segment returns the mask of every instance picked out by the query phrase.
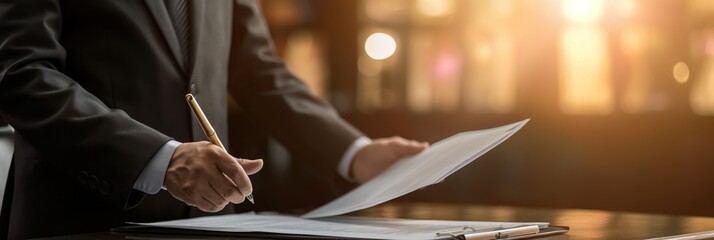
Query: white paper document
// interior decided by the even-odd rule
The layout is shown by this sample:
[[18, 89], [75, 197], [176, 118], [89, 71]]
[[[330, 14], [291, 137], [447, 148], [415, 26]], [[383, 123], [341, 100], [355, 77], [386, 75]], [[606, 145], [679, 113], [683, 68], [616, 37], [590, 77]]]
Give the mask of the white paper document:
[[489, 129], [460, 133], [435, 143], [419, 154], [399, 161], [380, 175], [342, 196], [302, 216], [306, 218], [313, 218], [339, 215], [371, 207], [393, 199], [429, 185], [437, 183], [490, 150], [511, 136], [530, 120], [529, 119], [499, 127]]
[[437, 233], [460, 231], [466, 226], [473, 228], [470, 232], [484, 232], [504, 228], [511, 228], [519, 226], [527, 226], [548, 227], [547, 223], [484, 222], [472, 221], [413, 220], [351, 217], [333, 217], [313, 219], [308, 219], [286, 215], [258, 215], [251, 213], [235, 214], [169, 221], [154, 223], [142, 223], [138, 225], [224, 232], [259, 232], [297, 235], [328, 236], [340, 238], [391, 239], [433, 239], [438, 238]]
[[[257, 232], [359, 238], [384, 239], [427, 239], [436, 238], [436, 232], [460, 230], [467, 226], [479, 231], [484, 229], [505, 228], [523, 225], [527, 223], [420, 220], [390, 219], [343, 217], [339, 215], [363, 209], [377, 205], [432, 184], [440, 182], [448, 176], [476, 159], [510, 137], [530, 120], [529, 119], [495, 128], [460, 133], [435, 143], [417, 155], [400, 160], [387, 170], [368, 182], [363, 184], [344, 195], [302, 216], [241, 214], [237, 214], [196, 218], [152, 223], [136, 223], [140, 225], [199, 230], [229, 232]], [[548, 223], [528, 223], [526, 224], [546, 227]]]

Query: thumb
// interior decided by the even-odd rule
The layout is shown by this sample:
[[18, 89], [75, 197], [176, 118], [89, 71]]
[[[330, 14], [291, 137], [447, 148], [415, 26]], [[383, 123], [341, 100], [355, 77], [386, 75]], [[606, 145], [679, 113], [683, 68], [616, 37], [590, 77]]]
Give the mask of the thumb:
[[242, 159], [238, 158], [237, 161], [242, 167], [246, 173], [246, 174], [251, 175], [256, 173], [262, 169], [263, 165], [263, 160], [261, 159], [250, 160], [248, 159]]

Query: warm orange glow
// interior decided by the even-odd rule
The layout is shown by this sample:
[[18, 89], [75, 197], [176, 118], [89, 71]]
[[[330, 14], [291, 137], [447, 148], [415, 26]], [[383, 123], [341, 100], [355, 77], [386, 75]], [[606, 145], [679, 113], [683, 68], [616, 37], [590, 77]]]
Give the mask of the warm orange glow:
[[[588, 227], [592, 227], [592, 229], [598, 229], [602, 228], [607, 229], [613, 222], [616, 216], [611, 212], [600, 211], [584, 210], [568, 210], [570, 211], [565, 211], [555, 216], [553, 222], [567, 223], [580, 222], [586, 221]], [[598, 232], [592, 231], [585, 236], [591, 237], [595, 239], [607, 239], [610, 237], [606, 231]], [[585, 232], [591, 229], [584, 229]], [[588, 216], [585, 218], [582, 216]]]
[[650, 53], [649, 44], [650, 35], [647, 30], [638, 25], [624, 27], [619, 44], [623, 52], [623, 62], [627, 69], [626, 74], [623, 78], [624, 82], [621, 86], [625, 87], [621, 91], [620, 106], [623, 112], [631, 114], [643, 113], [649, 110], [648, 102], [650, 97], [653, 74], [649, 67], [651, 67], [646, 56]]
[[364, 9], [367, 17], [374, 20], [385, 21], [398, 21], [405, 17], [408, 4], [407, 0], [391, 0], [387, 1], [381, 0], [365, 0], [364, 3]]
[[648, 102], [651, 94], [651, 83], [652, 75], [648, 69], [646, 63], [642, 61], [631, 60], [630, 74], [625, 83], [621, 99], [621, 107], [623, 112], [631, 114], [643, 113], [649, 110]]
[[636, 14], [637, 6], [635, 2], [635, 0], [619, 0], [615, 2], [618, 10], [621, 16], [626, 17], [632, 17]]
[[709, 57], [704, 63], [702, 69], [703, 69], [697, 81], [693, 82], [690, 98], [690, 103], [694, 112], [698, 115], [714, 115], [714, 57]]
[[708, 0], [688, 0], [687, 2], [686, 0], [687, 8], [688, 12], [693, 16], [701, 17], [706, 18], [710, 17], [714, 11], [714, 1]]
[[419, 12], [426, 16], [434, 17], [439, 16], [447, 15], [452, 11], [453, 5], [453, 0], [418, 0], [416, 3]]
[[464, 86], [469, 94], [464, 94], [465, 107], [469, 110], [475, 112], [485, 112], [508, 113], [515, 107], [516, 101], [516, 88], [514, 72], [514, 52], [511, 32], [503, 30], [493, 30], [490, 41], [484, 41], [478, 42], [477, 37], [473, 37], [474, 42], [469, 55], [471, 65], [467, 67], [471, 73], [463, 78]]
[[569, 27], [562, 33], [559, 44], [559, 70], [560, 74], [559, 85], [559, 103], [562, 111], [569, 114], [610, 114], [614, 107], [613, 93], [610, 77], [610, 59], [606, 37], [602, 29], [591, 27]]
[[360, 56], [358, 59], [358, 69], [361, 75], [371, 77], [378, 75], [381, 73], [383, 66], [382, 62], [378, 61], [366, 56]]
[[383, 98], [382, 100], [383, 89], [381, 85], [382, 79], [380, 75], [372, 76], [366, 76], [360, 75], [357, 82], [357, 89], [356, 106], [360, 112], [370, 112], [374, 110], [378, 109], [383, 106]]
[[594, 23], [600, 20], [602, 14], [603, 0], [563, 0], [562, 6], [562, 10], [565, 17], [569, 20], [578, 23]]
[[398, 59], [394, 56], [397, 55], [396, 48], [397, 43], [393, 33], [387, 29], [377, 28], [371, 28], [363, 31], [360, 38], [365, 39], [364, 51], [360, 51], [360, 55], [358, 56], [357, 67], [359, 71], [357, 82], [356, 97], [356, 105], [359, 111], [366, 112], [393, 107], [401, 101], [398, 90], [387, 82], [394, 81], [390, 74]]
[[433, 94], [428, 72], [429, 67], [429, 53], [424, 49], [430, 49], [432, 45], [432, 37], [428, 33], [421, 31], [417, 31], [410, 36], [409, 49], [411, 56], [408, 60], [407, 77], [407, 101], [409, 109], [415, 112], [426, 112], [432, 109], [433, 98]]
[[371, 34], [366, 40], [365, 43], [365, 50], [368, 56], [372, 58], [377, 60], [381, 60], [386, 59], [390, 57], [395, 53], [397, 46], [395, 39], [391, 35], [380, 32]]
[[516, 105], [516, 85], [514, 71], [513, 46], [510, 41], [510, 35], [504, 35], [497, 39], [498, 52], [495, 54], [496, 56], [493, 63], [493, 87], [491, 88], [492, 92], [489, 97], [488, 101], [491, 106], [492, 111], [500, 113], [506, 113], [511, 111]]
[[625, 27], [623, 31], [621, 36], [620, 43], [623, 53], [631, 57], [639, 56], [644, 53], [648, 43], [647, 41], [648, 37], [646, 30], [641, 27], [635, 26], [631, 26], [629, 27]]
[[382, 76], [384, 68], [385, 62], [373, 59], [363, 52], [358, 59], [358, 65], [359, 75], [356, 84], [356, 105], [359, 111], [364, 112], [370, 112], [384, 107], [385, 103], [383, 96], [384, 94], [384, 89], [382, 85], [383, 80]]
[[417, 112], [421, 112], [433, 110], [446, 111], [450, 111], [456, 109], [461, 103], [461, 86], [463, 58], [459, 52], [455, 49], [453, 39], [434, 35], [424, 31], [417, 31], [410, 36], [410, 57], [408, 61], [408, 70], [407, 99], [410, 109]]
[[449, 47], [449, 43], [442, 43], [447, 46], [441, 46], [441, 48], [436, 48], [431, 60], [431, 73], [433, 77], [434, 98], [436, 106], [440, 110], [449, 111], [455, 109], [460, 105], [461, 89], [461, 70], [462, 62], [461, 58], [455, 50]]
[[680, 61], [675, 64], [673, 68], [673, 76], [676, 81], [681, 84], [685, 83], [688, 81], [690, 73], [688, 65], [685, 63]]
[[485, 44], [480, 46], [475, 47], [474, 53], [475, 57], [476, 60], [480, 62], [484, 62], [488, 61], [492, 59], [493, 51], [491, 47]]
[[[694, 19], [692, 24], [687, 19], [693, 6], [714, 5], [706, 1], [691, 0], [678, 4], [647, 4], [640, 0], [564, 0], [546, 1], [562, 21], [522, 22], [528, 26], [553, 29], [549, 31], [534, 30], [530, 27], [522, 27], [520, 20], [514, 21], [511, 16], [521, 15], [535, 18], [537, 14], [528, 12], [545, 10], [541, 3], [523, 3], [516, 0], [481, 1], [477, 2], [448, 0], [360, 0], [358, 5], [363, 8], [359, 20], [361, 48], [356, 60], [359, 73], [358, 86], [361, 105], [381, 109], [396, 101], [395, 107], [415, 112], [456, 111], [495, 113], [509, 113], [524, 103], [517, 100], [519, 86], [526, 84], [533, 69], [544, 66], [543, 72], [557, 71], [557, 78], [541, 75], [533, 77], [544, 83], [542, 91], [557, 83], [557, 107], [564, 114], [605, 115], [616, 113], [636, 114], [671, 110], [673, 99], [689, 98], [701, 105], [704, 97], [680, 96], [681, 91], [668, 89], [667, 81], [675, 80], [678, 84], [701, 85], [699, 72], [693, 73], [691, 67], [696, 66], [697, 72], [703, 64], [700, 58], [714, 54], [714, 39], [703, 46], [691, 38], [706, 38], [707, 33], [713, 31], [706, 21]], [[672, 26], [691, 26], [690, 41], [673, 40], [668, 36], [674, 32], [659, 22], [671, 14], [674, 22]], [[553, 38], [558, 39], [554, 50], [548, 46]], [[687, 11], [683, 16], [673, 13]], [[393, 56], [404, 53], [404, 58]], [[684, 58], [688, 62], [676, 62]]]
[[298, 31], [288, 36], [284, 58], [286, 62], [290, 67], [292, 71], [306, 83], [312, 92], [321, 97], [327, 97], [327, 93], [324, 88], [325, 76], [328, 68], [325, 63], [322, 49], [324, 45], [318, 40], [314, 34], [308, 31]]

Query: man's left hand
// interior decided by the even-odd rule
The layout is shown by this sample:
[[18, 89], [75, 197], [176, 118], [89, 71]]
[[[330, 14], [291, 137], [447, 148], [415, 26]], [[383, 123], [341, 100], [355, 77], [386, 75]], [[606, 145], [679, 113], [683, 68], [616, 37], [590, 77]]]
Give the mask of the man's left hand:
[[357, 152], [352, 163], [350, 173], [352, 178], [359, 183], [363, 183], [368, 181], [382, 172], [399, 160], [406, 157], [411, 156], [420, 152], [427, 148], [429, 144], [425, 142], [420, 142], [412, 140], [408, 140], [400, 137], [391, 137], [387, 138], [376, 139], [371, 143], [365, 146]]

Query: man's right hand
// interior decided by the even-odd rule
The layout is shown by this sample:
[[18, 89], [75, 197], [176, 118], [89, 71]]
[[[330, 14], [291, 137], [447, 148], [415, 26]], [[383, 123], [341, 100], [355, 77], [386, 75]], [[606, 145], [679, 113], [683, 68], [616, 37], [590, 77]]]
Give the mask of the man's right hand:
[[246, 196], [252, 193], [252, 185], [248, 176], [258, 172], [263, 166], [263, 159], [251, 160], [234, 158], [221, 148], [209, 142], [199, 142], [183, 143], [179, 145], [173, 155], [168, 167], [164, 181], [164, 186], [171, 195], [190, 206], [194, 206], [205, 212], [216, 212], [221, 210], [229, 203], [242, 203]]

